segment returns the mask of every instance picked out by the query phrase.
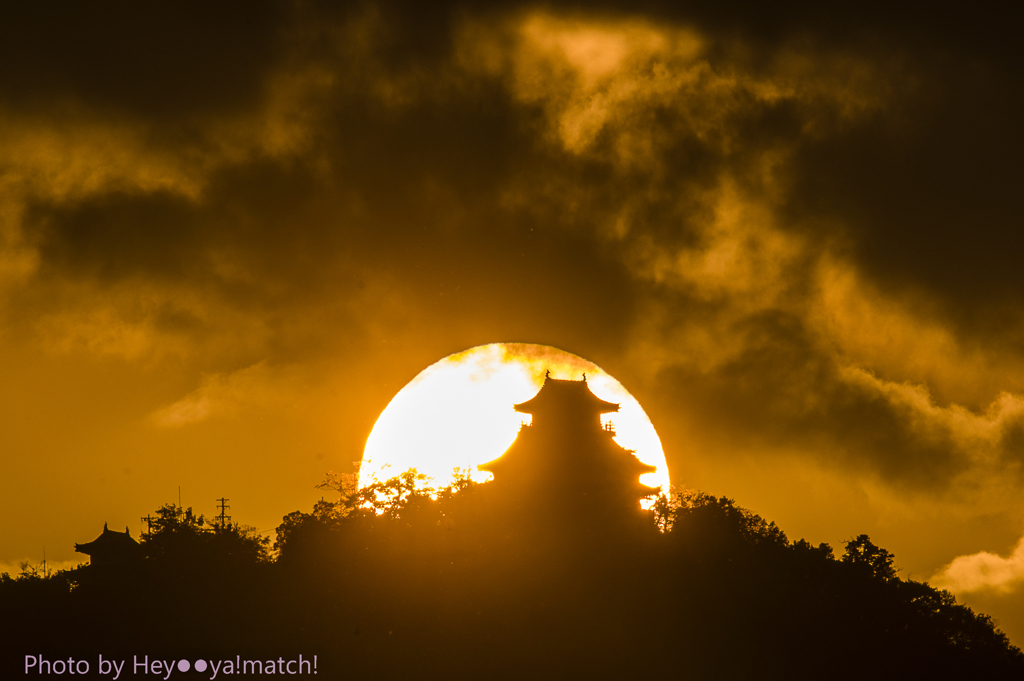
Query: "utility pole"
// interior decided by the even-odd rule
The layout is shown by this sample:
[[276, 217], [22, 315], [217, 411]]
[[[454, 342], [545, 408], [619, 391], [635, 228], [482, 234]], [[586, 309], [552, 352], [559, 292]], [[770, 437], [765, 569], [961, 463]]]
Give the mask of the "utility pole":
[[149, 514], [139, 520], [147, 522], [147, 526], [146, 533], [147, 535], [151, 533], [152, 529], [152, 524], [157, 518], [153, 517]]
[[223, 498], [216, 500], [220, 502], [218, 508], [220, 509], [220, 513], [216, 518], [221, 529], [225, 529], [227, 522], [231, 520], [231, 516], [226, 515], [226, 510], [230, 508], [226, 503], [230, 499]]

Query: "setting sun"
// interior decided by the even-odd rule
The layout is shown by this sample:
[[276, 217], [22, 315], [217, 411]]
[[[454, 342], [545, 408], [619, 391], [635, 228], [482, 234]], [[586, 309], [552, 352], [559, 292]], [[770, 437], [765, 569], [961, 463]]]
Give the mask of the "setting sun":
[[651, 422], [638, 402], [618, 381], [592, 362], [553, 347], [533, 344], [497, 343], [472, 348], [446, 357], [422, 371], [393, 398], [377, 420], [366, 444], [359, 474], [359, 486], [385, 479], [412, 467], [429, 476], [437, 486], [451, 482], [454, 468], [469, 469], [473, 479], [482, 482], [492, 477], [476, 468], [501, 456], [514, 441], [522, 423], [529, 422], [530, 416], [514, 411], [513, 405], [531, 399], [542, 386], [547, 371], [552, 378], [579, 380], [585, 377], [592, 392], [602, 399], [620, 405], [619, 411], [601, 417], [616, 430], [615, 442], [634, 452], [640, 461], [656, 467], [657, 471], [640, 476], [644, 484], [668, 490], [669, 476], [662, 445]]

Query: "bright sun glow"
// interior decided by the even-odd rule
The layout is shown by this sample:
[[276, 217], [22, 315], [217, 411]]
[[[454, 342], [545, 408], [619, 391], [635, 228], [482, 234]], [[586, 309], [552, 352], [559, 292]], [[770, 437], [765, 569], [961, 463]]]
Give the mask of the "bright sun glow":
[[514, 411], [513, 404], [531, 399], [541, 387], [547, 370], [552, 378], [580, 380], [585, 372], [590, 389], [601, 399], [620, 404], [620, 411], [601, 418], [616, 428], [615, 442], [635, 452], [640, 461], [657, 467], [657, 471], [640, 476], [643, 483], [668, 491], [669, 479], [664, 453], [657, 433], [640, 405], [615, 378], [585, 359], [550, 346], [528, 344], [498, 343], [475, 347], [444, 358], [422, 371], [393, 398], [376, 422], [366, 444], [359, 473], [359, 486], [390, 478], [412, 467], [429, 476], [437, 487], [451, 483], [454, 468], [469, 469], [473, 479], [482, 482], [492, 477], [476, 467], [500, 457], [515, 440], [521, 424], [531, 417]]

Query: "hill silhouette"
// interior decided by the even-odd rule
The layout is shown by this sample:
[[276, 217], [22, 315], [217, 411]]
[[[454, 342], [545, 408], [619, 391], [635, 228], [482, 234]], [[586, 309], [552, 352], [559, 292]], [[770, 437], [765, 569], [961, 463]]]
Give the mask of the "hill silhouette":
[[[114, 678], [99, 673], [97, 656], [125, 661], [130, 670], [133, 659], [219, 663], [219, 674], [255, 673], [288, 673], [284, 663], [315, 658], [317, 679], [519, 679], [664, 677], [702, 679], [1022, 678], [1024, 656], [990, 621], [926, 584], [899, 578], [894, 556], [863, 535], [850, 540], [838, 557], [829, 546], [789, 540], [781, 528], [725, 498], [694, 491], [674, 491], [643, 513], [636, 502], [647, 493], [635, 479], [644, 466], [600, 433], [601, 425], [592, 409], [548, 422], [542, 413], [494, 470], [494, 483], [474, 484], [464, 472], [449, 487], [431, 490], [414, 470], [358, 490], [352, 477], [329, 475], [322, 485], [339, 497], [284, 516], [274, 544], [244, 526], [210, 523], [188, 509], [165, 505], [141, 542], [139, 560], [90, 565], [44, 577], [28, 565], [18, 577], [0, 577], [0, 607], [3, 613], [1, 678], [23, 678], [25, 661], [86, 660], [92, 664], [87, 678]], [[174, 678], [212, 678], [208, 671], [172, 672]], [[546, 455], [547, 475], [536, 474]]]
[[87, 566], [44, 577], [30, 570], [0, 579], [0, 605], [4, 614], [4, 678], [20, 677], [22, 658], [29, 653], [51, 659], [148, 656], [171, 660], [235, 658], [271, 660], [318, 656], [318, 678], [403, 678], [423, 675], [456, 678], [604, 678], [671, 673], [692, 678], [838, 678], [1013, 678], [1024, 672], [1024, 656], [982, 615], [977, 615], [944, 592], [897, 576], [892, 555], [862, 535], [850, 541], [840, 558], [828, 546], [789, 541], [780, 529], [727, 499], [694, 492], [678, 493], [651, 514], [648, 532], [575, 535], [568, 525], [540, 531], [493, 512], [496, 502], [485, 487], [463, 479], [432, 498], [410, 473], [285, 518], [278, 532], [276, 560], [270, 560], [265, 543], [234, 528], [204, 528], [171, 505], [160, 509], [168, 520], [143, 539], [146, 557], [136, 566]]

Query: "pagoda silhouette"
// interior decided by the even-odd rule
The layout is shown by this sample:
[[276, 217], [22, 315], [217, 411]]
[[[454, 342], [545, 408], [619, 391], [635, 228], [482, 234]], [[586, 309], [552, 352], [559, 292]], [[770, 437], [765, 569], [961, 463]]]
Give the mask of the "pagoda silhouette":
[[121, 567], [132, 565], [139, 561], [142, 557], [142, 547], [130, 534], [128, 526], [123, 533], [109, 529], [105, 522], [103, 531], [97, 539], [84, 544], [75, 543], [74, 551], [90, 556], [90, 565], [102, 568]]
[[522, 518], [537, 517], [546, 522], [585, 528], [621, 526], [623, 522], [642, 518], [641, 501], [658, 493], [660, 489], [640, 483], [639, 476], [657, 469], [638, 460], [633, 451], [624, 448], [614, 441], [615, 431], [611, 424], [602, 424], [601, 415], [619, 411], [619, 404], [602, 400], [591, 391], [584, 375], [580, 381], [552, 379], [549, 371], [539, 392], [530, 400], [514, 405], [515, 411], [532, 415], [531, 424], [523, 424], [515, 441], [500, 458], [477, 467], [493, 474], [493, 492], [505, 505], [513, 507]]

